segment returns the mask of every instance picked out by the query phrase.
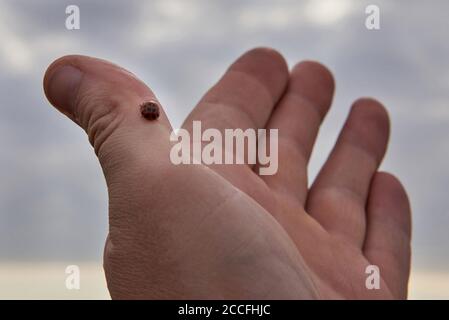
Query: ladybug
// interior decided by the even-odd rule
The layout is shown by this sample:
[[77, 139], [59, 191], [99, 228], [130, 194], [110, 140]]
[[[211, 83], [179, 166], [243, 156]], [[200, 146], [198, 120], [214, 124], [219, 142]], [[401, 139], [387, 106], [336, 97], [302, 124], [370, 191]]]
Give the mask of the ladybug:
[[150, 120], [156, 120], [160, 115], [159, 109], [159, 105], [154, 101], [149, 101], [144, 103], [140, 106], [140, 110], [141, 114], [145, 119]]

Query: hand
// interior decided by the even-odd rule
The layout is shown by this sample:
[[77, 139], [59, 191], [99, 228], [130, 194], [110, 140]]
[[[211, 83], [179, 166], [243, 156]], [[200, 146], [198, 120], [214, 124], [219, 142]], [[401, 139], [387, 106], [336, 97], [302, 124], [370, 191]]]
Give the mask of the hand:
[[[406, 194], [399, 181], [390, 174], [377, 171], [386, 149], [389, 132], [388, 115], [380, 103], [371, 99], [360, 99], [355, 102], [331, 154], [310, 189], [307, 180], [307, 165], [320, 124], [330, 106], [334, 88], [333, 77], [326, 68], [315, 62], [301, 62], [289, 72], [284, 59], [271, 49], [253, 49], [235, 61], [216, 85], [210, 89], [185, 121], [184, 128], [191, 130], [193, 120], [202, 120], [202, 128], [279, 128], [279, 168], [275, 175], [259, 176], [250, 165], [172, 165], [169, 155], [173, 143], [169, 139], [172, 128], [163, 110], [158, 120], [149, 122], [140, 115], [139, 104], [155, 98], [152, 91], [132, 74], [108, 62], [83, 56], [66, 56], [54, 62], [45, 73], [44, 86], [49, 101], [86, 131], [102, 166], [109, 191], [109, 235], [105, 245], [104, 266], [111, 298], [249, 298], [253, 299], [268, 298], [406, 298], [410, 259], [410, 210]], [[380, 268], [380, 290], [368, 290], [365, 285], [367, 266], [373, 264]]]

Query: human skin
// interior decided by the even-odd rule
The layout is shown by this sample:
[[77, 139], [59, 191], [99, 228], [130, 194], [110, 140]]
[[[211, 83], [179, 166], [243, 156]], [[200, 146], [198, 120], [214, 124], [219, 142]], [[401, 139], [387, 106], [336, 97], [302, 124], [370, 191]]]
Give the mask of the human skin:
[[[44, 90], [50, 103], [85, 130], [98, 157], [106, 179], [109, 198], [109, 233], [104, 250], [104, 267], [109, 291], [113, 299], [377, 299], [406, 298], [410, 263], [411, 212], [405, 190], [392, 174], [377, 171], [388, 144], [389, 120], [385, 108], [374, 99], [362, 98], [354, 103], [332, 151], [312, 185], [308, 187], [307, 166], [319, 127], [331, 104], [334, 88], [333, 76], [325, 67], [315, 62], [307, 61], [296, 64], [290, 72], [284, 58], [271, 48], [256, 48], [242, 55], [204, 96], [185, 121], [183, 127], [192, 131], [192, 120], [201, 120], [203, 129], [268, 128], [279, 129], [279, 166], [276, 175], [260, 176], [256, 165], [172, 165], [169, 156], [172, 143], [169, 138], [172, 128], [162, 108], [159, 119], [150, 122], [141, 116], [138, 108], [143, 102], [157, 99], [151, 90], [133, 74], [106, 61], [84, 56], [65, 56], [50, 64], [44, 78]], [[367, 265], [377, 265], [380, 271], [380, 289], [366, 289]]]

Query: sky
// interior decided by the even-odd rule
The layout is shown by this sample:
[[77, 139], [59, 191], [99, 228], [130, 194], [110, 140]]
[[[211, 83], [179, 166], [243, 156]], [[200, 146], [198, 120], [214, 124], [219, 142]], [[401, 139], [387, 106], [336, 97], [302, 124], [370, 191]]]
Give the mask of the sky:
[[[336, 93], [333, 105], [320, 132], [310, 168], [310, 177], [314, 177], [331, 148], [352, 102], [360, 96], [373, 96], [383, 102], [391, 115], [392, 129], [390, 147], [381, 169], [395, 173], [403, 182], [409, 193], [413, 212], [413, 270], [416, 274], [449, 272], [449, 160], [449, 19], [449, 2], [444, 0], [420, 1], [376, 1], [352, 0], [270, 1], [264, 0], [242, 1], [191, 1], [175, 0], [141, 1], [109, 1], [91, 0], [50, 1], [0, 0], [0, 220], [0, 263], [65, 261], [78, 262], [101, 261], [104, 242], [107, 231], [107, 197], [104, 179], [97, 160], [84, 132], [50, 106], [43, 95], [42, 78], [47, 66], [55, 59], [63, 55], [76, 53], [99, 57], [115, 62], [136, 74], [151, 87], [163, 105], [174, 127], [178, 127], [204, 93], [239, 55], [252, 47], [267, 46], [275, 48], [284, 55], [291, 66], [303, 59], [318, 60], [331, 68], [336, 80]], [[380, 9], [380, 30], [368, 30], [365, 26], [365, 7], [375, 3]], [[65, 7], [74, 3], [80, 7], [80, 30], [67, 30]]]

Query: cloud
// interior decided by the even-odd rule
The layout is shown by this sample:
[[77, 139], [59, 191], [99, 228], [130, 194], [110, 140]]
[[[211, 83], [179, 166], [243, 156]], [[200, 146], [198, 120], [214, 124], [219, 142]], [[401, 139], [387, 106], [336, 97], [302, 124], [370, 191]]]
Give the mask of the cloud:
[[5, 3], [0, 3], [0, 39], [2, 39], [0, 42], [0, 61], [3, 61], [2, 68], [7, 69], [11, 69], [12, 72], [23, 73], [28, 72], [33, 64], [33, 57], [27, 44], [18, 34], [14, 28], [18, 20], [20, 22], [18, 15], [11, 11]]
[[323, 0], [319, 1], [309, 1], [305, 8], [305, 17], [313, 23], [321, 25], [331, 25], [335, 24], [339, 22], [350, 14], [352, 10], [356, 6], [354, 1], [346, 0]]

